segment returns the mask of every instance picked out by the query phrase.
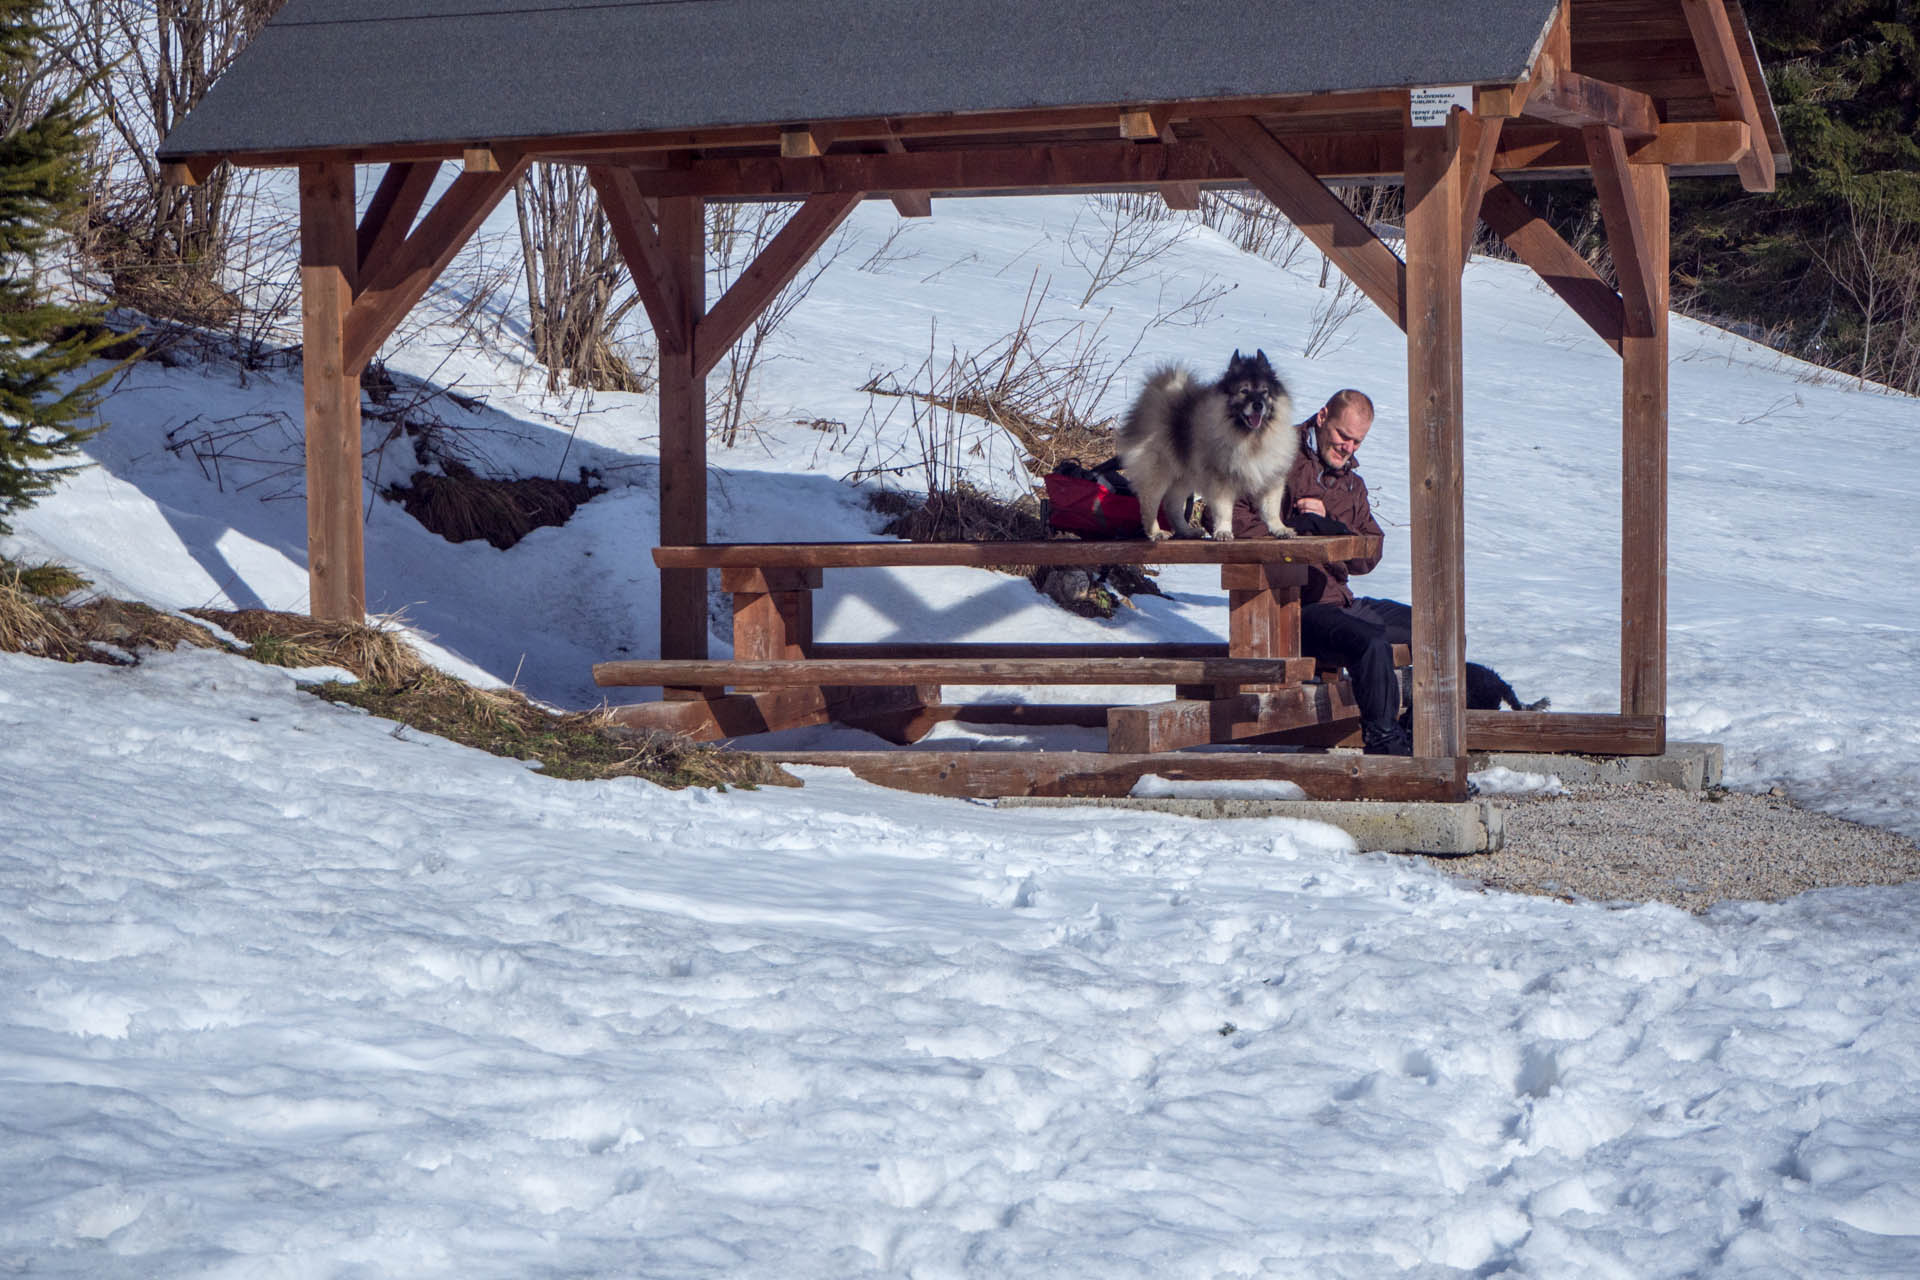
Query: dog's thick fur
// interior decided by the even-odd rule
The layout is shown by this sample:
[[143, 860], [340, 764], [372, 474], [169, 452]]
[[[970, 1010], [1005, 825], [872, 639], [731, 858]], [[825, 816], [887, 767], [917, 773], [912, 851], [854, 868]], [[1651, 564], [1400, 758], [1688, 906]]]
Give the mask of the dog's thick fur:
[[1185, 514], [1189, 498], [1194, 494], [1205, 500], [1210, 537], [1232, 539], [1232, 507], [1239, 496], [1251, 498], [1274, 537], [1293, 536], [1281, 517], [1285, 482], [1301, 446], [1292, 422], [1290, 397], [1262, 350], [1249, 357], [1236, 350], [1224, 375], [1215, 383], [1201, 383], [1187, 370], [1176, 365], [1155, 372], [1125, 418], [1117, 439], [1123, 472], [1140, 501], [1143, 528], [1149, 540], [1167, 537], [1158, 520], [1163, 500], [1179, 537], [1200, 536]]

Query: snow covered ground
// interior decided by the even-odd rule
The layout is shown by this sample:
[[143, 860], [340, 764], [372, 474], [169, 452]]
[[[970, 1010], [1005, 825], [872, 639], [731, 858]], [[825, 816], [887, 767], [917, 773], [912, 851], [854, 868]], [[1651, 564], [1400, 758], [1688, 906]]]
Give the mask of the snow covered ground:
[[[181, 651], [130, 670], [0, 659], [0, 1272], [81, 1276], [1681, 1276], [1909, 1276], [1920, 1272], [1919, 886], [1829, 891], [1708, 913], [1491, 895], [1318, 825], [1015, 810], [892, 793], [813, 769], [801, 791], [667, 792], [640, 782], [562, 783], [310, 697], [286, 673], [223, 655]], [[1845, 385], [1712, 328], [1674, 321], [1670, 732], [1727, 744], [1729, 782], [1920, 836], [1919, 403]], [[877, 527], [847, 476], [892, 468], [911, 487], [937, 424], [859, 386], [993, 345], [1042, 286], [1041, 330], [1120, 358], [1113, 408], [1164, 358], [1211, 368], [1235, 347], [1267, 349], [1305, 407], [1349, 383], [1373, 393], [1381, 416], [1361, 458], [1390, 539], [1371, 593], [1406, 597], [1405, 369], [1397, 330], [1363, 311], [1308, 360], [1319, 260], [1264, 263], [1197, 228], [1079, 309], [1096, 206], [1052, 200], [947, 203], [903, 233], [885, 204], [860, 209], [826, 272], [779, 333], [756, 387], [756, 426], [713, 460], [714, 537], [862, 537]], [[430, 311], [388, 365], [485, 403], [436, 403], [480, 462], [523, 475], [598, 470], [611, 491], [508, 551], [438, 540], [389, 502], [372, 501], [366, 543], [373, 608], [404, 612], [448, 668], [575, 707], [592, 703], [591, 662], [648, 652], [656, 634], [654, 404], [648, 396], [544, 397], [509, 341], [460, 349]], [[1469, 652], [1561, 710], [1611, 710], [1618, 697], [1618, 361], [1520, 267], [1477, 259], [1467, 271]], [[140, 365], [121, 381], [88, 469], [17, 521], [5, 554], [74, 563], [109, 591], [166, 606], [304, 607], [304, 512], [296, 496], [298, 376]], [[1111, 624], [1068, 617], [1015, 579], [958, 570], [830, 576], [820, 622], [827, 638], [1206, 638], [1225, 625], [1217, 585], [1184, 570]], [[1015, 484], [1013, 453], [970, 428], [956, 456], [980, 484]], [[1192, 324], [1152, 323], [1212, 283], [1230, 287]], [[382, 484], [411, 468], [398, 446], [375, 459]]]

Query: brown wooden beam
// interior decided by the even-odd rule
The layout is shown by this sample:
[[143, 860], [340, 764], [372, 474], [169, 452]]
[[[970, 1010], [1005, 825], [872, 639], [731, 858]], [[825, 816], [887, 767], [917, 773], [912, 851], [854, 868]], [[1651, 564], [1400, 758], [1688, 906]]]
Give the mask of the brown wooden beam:
[[1461, 118], [1463, 145], [1469, 155], [1462, 198], [1463, 262], [1470, 260], [1472, 248], [1480, 220], [1480, 210], [1485, 192], [1493, 180], [1492, 171], [1505, 121], [1499, 118], [1483, 119], [1466, 113]]
[[1723, 119], [1740, 121], [1747, 126], [1752, 145], [1734, 162], [1745, 190], [1767, 193], [1775, 189], [1774, 165], [1757, 105], [1723, 0], [1680, 0], [1711, 93]]
[[1630, 167], [1620, 131], [1609, 127], [1593, 127], [1582, 131], [1592, 164], [1593, 176], [1625, 312], [1628, 334], [1649, 335], [1657, 322], [1656, 298], [1665, 293], [1650, 259], [1647, 228], [1629, 171]]
[[463, 173], [435, 203], [419, 224], [386, 259], [375, 276], [360, 283], [346, 326], [346, 358], [355, 374], [364, 368], [381, 344], [418, 301], [526, 169], [529, 160], [517, 156], [497, 173]]
[[681, 295], [679, 276], [665, 258], [655, 220], [655, 205], [640, 193], [633, 172], [620, 166], [589, 166], [587, 171], [655, 333], [656, 342], [662, 352], [691, 353], [695, 323], [699, 318]]
[[1331, 722], [1341, 709], [1326, 685], [1311, 682], [1272, 692], [1247, 692], [1205, 700], [1179, 699], [1152, 704], [1112, 707], [1108, 714], [1108, 748], [1111, 753], [1126, 755], [1172, 751], [1203, 744], [1232, 742], [1261, 735]]
[[1409, 114], [1406, 135], [1406, 310], [1411, 517], [1414, 755], [1422, 757], [1458, 757], [1464, 754], [1464, 672], [1465, 626], [1463, 473], [1463, 347], [1461, 285], [1464, 239], [1461, 222], [1469, 159], [1462, 112], [1453, 112], [1444, 126], [1414, 128]]
[[1063, 644], [1003, 642], [816, 642], [811, 648], [812, 656], [823, 659], [971, 659], [994, 658], [1223, 658], [1229, 655], [1229, 645], [1219, 642], [1157, 643], [1087, 643]]
[[[894, 190], [887, 194], [901, 217], [915, 218], [931, 216], [931, 197], [926, 190]], [[906, 149], [901, 139], [890, 133], [883, 141], [884, 151], [889, 154], [904, 154]]]
[[[1207, 144], [1186, 142], [1146, 145], [1124, 142], [1079, 142], [876, 154], [838, 154], [803, 160], [719, 155], [700, 159], [681, 169], [647, 169], [639, 172], [640, 191], [649, 196], [700, 195], [716, 198], [797, 198], [825, 192], [926, 192], [1155, 189], [1171, 184], [1197, 184], [1205, 187], [1240, 186], [1241, 170]], [[1277, 134], [1302, 167], [1327, 180], [1378, 180], [1399, 177], [1404, 159], [1399, 131]], [[1747, 128], [1735, 122], [1661, 124], [1656, 137], [1627, 145], [1633, 163], [1660, 163], [1683, 169], [1728, 167], [1749, 148]], [[1503, 128], [1491, 168], [1495, 173], [1569, 175], [1586, 171], [1589, 161], [1577, 131], [1513, 122]], [[619, 165], [638, 156], [608, 153], [596, 162]]]
[[1658, 135], [1660, 121], [1654, 103], [1648, 95], [1563, 69], [1555, 69], [1550, 76], [1535, 83], [1525, 105], [1525, 115], [1569, 127], [1609, 126], [1636, 140], [1649, 140]]
[[851, 213], [865, 192], [813, 196], [807, 199], [698, 324], [695, 331], [695, 371], [703, 378]]
[[985, 751], [957, 752], [911, 751], [770, 751], [763, 754], [776, 762], [844, 767], [868, 782], [922, 793], [962, 797], [1037, 796], [1123, 796], [1148, 773], [1179, 781], [1250, 780], [1291, 780], [1315, 800], [1457, 801], [1466, 797], [1465, 760], [1429, 760], [1350, 754], [1267, 753], [1123, 755], [1089, 752]]
[[1618, 354], [1625, 326], [1624, 307], [1620, 297], [1560, 235], [1546, 220], [1536, 215], [1512, 189], [1495, 179], [1484, 193], [1479, 216], [1521, 260]]
[[358, 259], [353, 169], [345, 164], [313, 164], [300, 168], [302, 326], [310, 615], [319, 620], [359, 623], [365, 620], [365, 590], [359, 366], [347, 356], [345, 331], [354, 293]]
[[[682, 309], [673, 326], [689, 340], [675, 351], [661, 345], [657, 368], [660, 402], [659, 457], [660, 502], [659, 539], [661, 544], [701, 544], [707, 539], [706, 377], [696, 361], [697, 324], [705, 309], [704, 201], [694, 196], [661, 200], [659, 204], [659, 267], [667, 276], [666, 292]], [[701, 659], [708, 654], [706, 573], [701, 569], [662, 569], [660, 576], [661, 657], [672, 659]]]
[[1643, 236], [1641, 248], [1653, 285], [1651, 330], [1641, 333], [1630, 328], [1623, 341], [1621, 710], [1627, 714], [1664, 716], [1666, 699], [1669, 342], [1668, 337], [1669, 189], [1665, 170], [1652, 166], [1631, 166], [1629, 191]]
[[914, 684], [1006, 685], [1059, 684], [1099, 686], [1285, 682], [1295, 671], [1287, 658], [1035, 657], [1031, 658], [809, 659], [760, 661], [742, 660], [686, 661], [621, 660], [594, 664], [594, 680], [599, 686], [749, 687]]
[[[1381, 539], [1366, 534], [1283, 539], [1082, 541], [1078, 540], [939, 542], [894, 541], [694, 544], [664, 543], [651, 551], [655, 564], [663, 568], [815, 568], [951, 566], [1156, 564], [1285, 565], [1325, 564], [1380, 555]], [[1253, 584], [1273, 582], [1273, 578], [1262, 577]], [[1276, 575], [1285, 584], [1292, 575]]]
[[1657, 715], [1624, 715], [1511, 711], [1467, 711], [1467, 748], [1474, 752], [1533, 752], [1605, 755], [1657, 755], [1665, 751], [1664, 717]]
[[1285, 214], [1292, 223], [1401, 329], [1407, 328], [1406, 268], [1397, 256], [1273, 135], [1252, 118], [1207, 119], [1200, 123], [1208, 141]]
[[359, 280], [376, 278], [388, 266], [393, 255], [405, 241], [441, 167], [436, 162], [409, 162], [389, 165], [358, 228]]

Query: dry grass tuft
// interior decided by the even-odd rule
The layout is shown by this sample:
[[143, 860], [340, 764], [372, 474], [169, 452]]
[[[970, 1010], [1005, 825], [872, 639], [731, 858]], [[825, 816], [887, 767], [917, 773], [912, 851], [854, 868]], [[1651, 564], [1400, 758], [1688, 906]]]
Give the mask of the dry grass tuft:
[[579, 506], [605, 490], [585, 481], [570, 482], [537, 477], [500, 480], [482, 477], [455, 461], [442, 462], [446, 475], [417, 470], [405, 486], [390, 486], [382, 495], [401, 503], [406, 511], [427, 528], [454, 543], [482, 539], [501, 550], [510, 548], [535, 528], [563, 525]]
[[292, 667], [338, 666], [354, 673], [360, 680], [384, 686], [400, 686], [418, 678], [429, 668], [396, 631], [363, 623], [317, 621], [305, 615], [264, 610], [230, 611], [195, 609], [187, 612], [217, 624], [249, 644], [253, 659], [273, 666]]
[[171, 650], [182, 642], [203, 648], [218, 647], [220, 642], [203, 627], [145, 605], [101, 597], [66, 606], [59, 599], [87, 586], [86, 580], [71, 570], [49, 565], [26, 568], [0, 560], [0, 649], [69, 662], [88, 661], [119, 665], [129, 663], [140, 649]]
[[670, 734], [638, 735], [613, 725], [606, 711], [554, 714], [512, 689], [481, 690], [428, 667], [415, 677], [396, 686], [373, 683], [323, 685], [314, 689], [319, 695], [495, 755], [537, 762], [543, 775], [579, 781], [638, 776], [668, 787], [779, 784], [792, 778], [754, 754], [703, 746]]

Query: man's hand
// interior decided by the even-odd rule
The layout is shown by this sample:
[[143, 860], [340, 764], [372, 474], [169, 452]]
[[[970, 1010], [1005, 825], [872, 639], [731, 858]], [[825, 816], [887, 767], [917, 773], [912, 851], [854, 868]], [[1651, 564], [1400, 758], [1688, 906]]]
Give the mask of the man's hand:
[[1310, 497], [1299, 500], [1294, 507], [1296, 511], [1325, 517], [1327, 513], [1323, 501], [1319, 499]]

